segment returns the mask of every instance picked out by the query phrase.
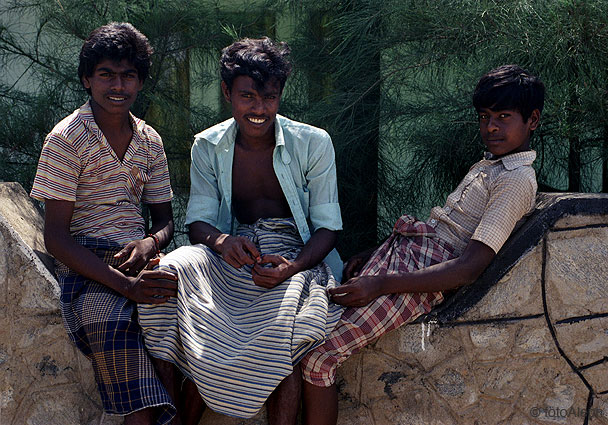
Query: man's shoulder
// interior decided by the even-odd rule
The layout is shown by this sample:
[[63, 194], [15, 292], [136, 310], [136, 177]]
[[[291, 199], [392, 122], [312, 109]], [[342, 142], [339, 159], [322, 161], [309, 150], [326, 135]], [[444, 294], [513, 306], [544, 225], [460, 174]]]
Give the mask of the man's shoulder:
[[300, 138], [301, 139], [308, 140], [311, 138], [317, 138], [325, 140], [330, 140], [330, 135], [323, 129], [306, 123], [300, 122], [277, 114], [276, 119], [281, 128], [286, 135], [292, 136], [296, 139]]
[[234, 118], [229, 118], [229, 119], [214, 125], [196, 134], [194, 137], [195, 144], [200, 144], [204, 142], [209, 143], [213, 145], [217, 145], [223, 138], [228, 136], [227, 133], [235, 126], [235, 122]]
[[144, 120], [137, 117], [131, 114], [131, 118], [134, 125], [141, 138], [148, 141], [152, 142], [153, 144], [157, 144], [162, 145], [162, 139], [160, 135], [151, 125], [147, 124]]
[[65, 117], [57, 123], [49, 133], [49, 135], [55, 135], [59, 136], [63, 138], [71, 138], [76, 130], [81, 132], [86, 130], [85, 125], [80, 113], [80, 109], [77, 109], [69, 115]]

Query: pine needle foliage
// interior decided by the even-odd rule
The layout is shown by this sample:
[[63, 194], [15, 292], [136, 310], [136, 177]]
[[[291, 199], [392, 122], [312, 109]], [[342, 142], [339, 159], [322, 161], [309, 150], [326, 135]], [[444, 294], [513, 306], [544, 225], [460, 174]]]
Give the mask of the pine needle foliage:
[[[176, 245], [186, 243], [183, 224], [189, 183], [190, 148], [194, 134], [226, 117], [204, 103], [192, 104], [190, 97], [191, 90], [218, 86], [217, 66], [208, 64], [217, 62], [221, 48], [231, 43], [234, 39], [223, 30], [230, 25], [237, 28], [260, 28], [258, 22], [263, 21], [263, 9], [245, 14], [237, 14], [224, 10], [214, 1], [194, 0], [187, 2], [171, 0], [144, 1], [140, 0], [45, 0], [29, 1], [3, 2], [0, 12], [0, 64], [14, 75], [13, 84], [0, 85], [0, 112], [3, 118], [0, 124], [0, 180], [19, 181], [28, 191], [31, 186], [41, 147], [46, 135], [58, 122], [85, 102], [88, 97], [77, 78], [78, 54], [83, 41], [94, 28], [112, 21], [129, 21], [148, 37], [155, 51], [150, 76], [132, 109], [135, 115], [144, 119], [161, 134], [169, 162], [173, 189], [176, 195], [173, 205], [176, 222]], [[190, 72], [191, 65], [201, 69], [193, 78]]]
[[[194, 0], [99, 0], [22, 0], [5, 2], [0, 14], [0, 66], [23, 73], [16, 84], [0, 86], [0, 171], [2, 180], [19, 180], [28, 189], [44, 135], [62, 118], [87, 99], [76, 78], [76, 55], [82, 40], [92, 29], [111, 20], [130, 21], [150, 38], [156, 52], [152, 74], [133, 110], [162, 134], [178, 199], [185, 199], [188, 188], [189, 150], [193, 134], [230, 115], [225, 105], [219, 111], [208, 98], [194, 97], [191, 93], [218, 90], [217, 63], [220, 49], [237, 38], [267, 36], [290, 42], [295, 69], [286, 87], [280, 113], [326, 129], [332, 137], [336, 151], [341, 205], [345, 224], [339, 247], [344, 258], [384, 237], [394, 221], [403, 211], [425, 219], [431, 207], [441, 203], [483, 151], [470, 98], [480, 75], [497, 66], [514, 62], [540, 76], [548, 89], [542, 123], [531, 142], [538, 155], [535, 165], [541, 190], [608, 191], [608, 0], [306, 0], [282, 0], [249, 2]], [[184, 217], [184, 202], [174, 205], [176, 217]], [[17, 14], [30, 17], [31, 25], [11, 18]]]
[[[366, 181], [377, 181], [378, 238], [385, 235], [396, 218], [405, 211], [425, 219], [432, 206], [440, 204], [483, 152], [471, 99], [473, 90], [481, 75], [498, 65], [516, 63], [540, 76], [547, 86], [547, 99], [540, 128], [531, 141], [539, 156], [535, 165], [541, 190], [606, 191], [607, 131], [608, 0], [536, 0], [493, 1], [485, 0], [368, 0], [330, 1], [320, 6], [305, 2], [302, 11], [309, 19], [297, 49], [307, 72], [317, 72], [311, 84], [312, 92], [322, 93], [320, 100], [309, 104], [307, 116], [331, 129], [338, 154], [341, 204], [346, 207], [345, 215], [349, 236], [370, 228], [368, 221], [360, 228], [349, 215], [362, 210]], [[377, 147], [378, 154], [363, 153], [362, 149]], [[347, 247], [358, 246], [357, 241], [348, 241]]]

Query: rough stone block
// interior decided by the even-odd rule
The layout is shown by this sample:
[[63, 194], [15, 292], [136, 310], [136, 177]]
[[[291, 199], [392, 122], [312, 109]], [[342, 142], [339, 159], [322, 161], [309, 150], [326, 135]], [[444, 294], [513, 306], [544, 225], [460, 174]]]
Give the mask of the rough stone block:
[[542, 262], [542, 250], [538, 245], [525, 255], [498, 283], [491, 287], [487, 294], [481, 299], [474, 309], [469, 309], [458, 321], [482, 320], [499, 317], [518, 317], [542, 313], [541, 286], [541, 268], [537, 266]]
[[481, 397], [476, 404], [458, 411], [459, 415], [459, 419], [458, 423], [485, 424], [497, 424], [503, 422], [513, 415], [513, 409], [512, 402]]
[[467, 335], [466, 340], [471, 341], [464, 347], [468, 357], [472, 361], [481, 362], [506, 361], [510, 354], [515, 338], [515, 336], [520, 326], [517, 322], [497, 322], [499, 323], [478, 324], [467, 326], [460, 326], [460, 332]]
[[[608, 392], [608, 361], [604, 361], [604, 362], [582, 370], [581, 372], [585, 378], [589, 383], [596, 393], [604, 393]], [[608, 410], [606, 410], [606, 414], [608, 417]]]
[[589, 425], [608, 425], [608, 394], [605, 394], [594, 397], [593, 404], [590, 416]]
[[[546, 289], [547, 295], [547, 305], [552, 321], [556, 321], [574, 317], [608, 312], [608, 293], [606, 289], [606, 276], [608, 276], [608, 246], [605, 241], [608, 240], [608, 228], [601, 228], [585, 229], [583, 234], [581, 230], [551, 233], [547, 239]], [[578, 232], [575, 237], [574, 232]]]
[[604, 317], [596, 318], [573, 323], [564, 323], [555, 325], [555, 328], [557, 340], [567, 357], [577, 366], [583, 366], [595, 362], [604, 358], [608, 353], [608, 318]]
[[517, 357], [524, 356], [546, 355], [549, 354], [557, 355], [557, 351], [544, 317], [533, 319], [520, 322], [520, 328], [516, 331], [515, 341], [512, 354]]
[[479, 366], [470, 362], [465, 356], [457, 356], [450, 361], [437, 366], [433, 371], [424, 378], [422, 382], [426, 384], [427, 380], [430, 384], [437, 397], [443, 399], [450, 407], [452, 412], [459, 412], [477, 403], [480, 395], [479, 387], [480, 381], [477, 379], [475, 371]]
[[12, 182], [0, 182], [0, 216], [13, 228], [20, 238], [32, 251], [36, 253], [41, 260], [49, 270], [53, 270], [53, 259], [48, 253], [45, 246], [43, 234], [44, 226], [44, 220], [42, 214], [20, 184]]
[[374, 351], [367, 351], [362, 358], [362, 365], [360, 401], [365, 404], [369, 405], [372, 401], [381, 398], [398, 398], [404, 391], [407, 393], [407, 388], [419, 373], [418, 371], [412, 369], [410, 365], [393, 357]]
[[[373, 416], [373, 422], [368, 422], [365, 424], [382, 425], [407, 424], [410, 425], [450, 425], [458, 422], [458, 418], [440, 398], [436, 397], [431, 393], [417, 393], [410, 396], [410, 400], [405, 399], [399, 400], [393, 400], [381, 399], [374, 403], [372, 408]], [[347, 424], [350, 422], [344, 422], [340, 419], [339, 424]]]
[[[549, 359], [537, 359], [531, 360], [522, 381], [523, 385], [516, 404], [518, 411], [541, 423], [553, 422], [558, 417], [551, 417], [550, 409], [580, 409], [585, 410], [589, 393], [587, 388], [579, 377], [574, 373], [563, 359], [559, 357]], [[578, 421], [572, 422], [564, 422], [560, 419], [561, 423], [583, 423]]]
[[458, 339], [454, 339], [454, 333], [451, 327], [440, 327], [433, 323], [411, 323], [397, 329], [392, 337], [387, 336], [380, 339], [375, 346], [375, 350], [391, 355], [405, 362], [418, 365], [424, 370], [428, 371], [438, 364], [462, 352], [462, 345]]

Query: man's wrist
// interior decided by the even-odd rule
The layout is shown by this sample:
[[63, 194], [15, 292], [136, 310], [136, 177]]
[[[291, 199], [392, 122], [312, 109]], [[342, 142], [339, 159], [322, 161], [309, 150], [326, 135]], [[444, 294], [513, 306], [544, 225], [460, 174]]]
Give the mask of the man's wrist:
[[160, 242], [158, 237], [153, 233], [149, 233], [147, 236], [147, 238], [151, 238], [153, 240], [154, 246], [154, 255], [156, 255], [160, 254]]
[[230, 236], [230, 235], [222, 233], [216, 233], [218, 234], [213, 234], [208, 236], [207, 241], [209, 242], [208, 244], [212, 249], [218, 253], [222, 254], [223, 252], [223, 245]]

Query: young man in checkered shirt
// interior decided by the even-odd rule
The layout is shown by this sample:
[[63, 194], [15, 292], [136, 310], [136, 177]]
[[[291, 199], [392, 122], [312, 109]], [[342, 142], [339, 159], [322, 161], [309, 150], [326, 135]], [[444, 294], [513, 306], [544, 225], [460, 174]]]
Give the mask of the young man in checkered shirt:
[[541, 81], [518, 66], [506, 65], [490, 71], [480, 79], [473, 96], [473, 103], [478, 113], [481, 137], [488, 150], [484, 159], [473, 165], [454, 192], [448, 196], [445, 206], [433, 208], [429, 219], [425, 223], [405, 215], [398, 220], [391, 235], [381, 246], [354, 256], [346, 264], [344, 272], [345, 285], [329, 290], [334, 302], [348, 307], [325, 343], [305, 356], [301, 363], [304, 380], [303, 399], [306, 424], [315, 425], [336, 424], [338, 411], [337, 391], [335, 383], [336, 369], [350, 356], [385, 333], [415, 319], [443, 300], [442, 292], [472, 283], [486, 268], [522, 218], [533, 209], [537, 186], [532, 163], [537, 155], [529, 147], [531, 134], [538, 126], [544, 102], [544, 87]]

